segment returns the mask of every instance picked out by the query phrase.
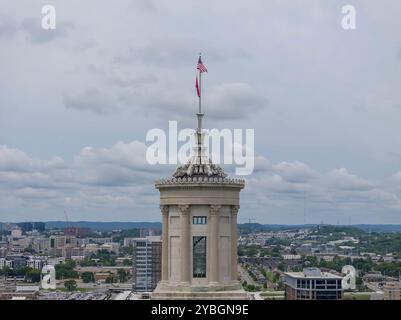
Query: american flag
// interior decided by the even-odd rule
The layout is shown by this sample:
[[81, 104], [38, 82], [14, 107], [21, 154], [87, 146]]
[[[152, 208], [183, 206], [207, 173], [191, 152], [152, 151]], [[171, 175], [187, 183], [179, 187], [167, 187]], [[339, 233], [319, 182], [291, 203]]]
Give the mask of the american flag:
[[199, 56], [197, 67], [197, 70], [199, 70], [199, 75], [198, 73], [196, 77], [196, 81], [195, 85], [198, 97], [200, 98], [201, 95], [200, 88], [198, 80], [198, 75], [200, 78], [200, 74], [206, 72], [208, 72], [206, 67], [203, 64], [202, 59], [201, 61], [201, 56]]
[[203, 64], [202, 59], [201, 61], [201, 56], [199, 56], [197, 67], [197, 69], [201, 72], [199, 73], [208, 72], [206, 67]]

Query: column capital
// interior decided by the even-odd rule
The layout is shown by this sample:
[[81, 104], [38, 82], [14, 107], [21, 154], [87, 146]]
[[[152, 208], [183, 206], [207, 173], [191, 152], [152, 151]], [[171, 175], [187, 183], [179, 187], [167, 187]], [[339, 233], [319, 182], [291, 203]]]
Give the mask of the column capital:
[[190, 205], [179, 205], [178, 207], [182, 215], [188, 215], [190, 211]]
[[240, 207], [239, 205], [234, 205], [230, 207], [231, 211], [232, 216], [233, 215], [237, 215]]
[[220, 211], [221, 207], [221, 205], [211, 205], [209, 206], [210, 214], [213, 215], [218, 215]]
[[169, 212], [169, 206], [167, 205], [161, 205], [160, 208], [161, 211], [163, 216], [167, 216]]

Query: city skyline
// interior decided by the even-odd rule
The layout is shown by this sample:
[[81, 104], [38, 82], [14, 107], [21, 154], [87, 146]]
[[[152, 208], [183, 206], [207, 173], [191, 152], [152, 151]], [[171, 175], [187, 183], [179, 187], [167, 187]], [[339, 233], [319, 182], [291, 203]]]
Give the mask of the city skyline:
[[[401, 80], [401, 21], [388, 13], [401, 11], [401, 4], [388, 1], [379, 4], [354, 1], [357, 12], [357, 30], [347, 31], [341, 28], [341, 5], [334, 1], [301, 3], [256, 1], [251, 4], [241, 0], [235, 3], [206, 1], [197, 5], [208, 12], [207, 20], [193, 14], [193, 4], [139, 1], [120, 1], [118, 6], [93, 1], [56, 3], [58, 25], [56, 30], [45, 33], [40, 29], [41, 1], [9, 2], [0, 15], [0, 59], [3, 72], [0, 76], [0, 221], [41, 221], [64, 220], [64, 209], [73, 221], [160, 221], [157, 192], [154, 188], [154, 180], [171, 176], [174, 166], [149, 165], [145, 160], [147, 130], [158, 127], [166, 130], [169, 120], [178, 120], [179, 128], [196, 128], [194, 117], [197, 106], [194, 84], [197, 55], [201, 50], [209, 71], [205, 85], [204, 109], [206, 116], [205, 128], [255, 128], [255, 173], [245, 178], [247, 187], [241, 195], [241, 211], [237, 222], [244, 223], [246, 218], [267, 224], [315, 224], [320, 222], [335, 224], [401, 224], [401, 148], [399, 118], [401, 114], [401, 94], [398, 87]], [[238, 24], [238, 15], [247, 22]], [[223, 166], [232, 177], [231, 167]]]

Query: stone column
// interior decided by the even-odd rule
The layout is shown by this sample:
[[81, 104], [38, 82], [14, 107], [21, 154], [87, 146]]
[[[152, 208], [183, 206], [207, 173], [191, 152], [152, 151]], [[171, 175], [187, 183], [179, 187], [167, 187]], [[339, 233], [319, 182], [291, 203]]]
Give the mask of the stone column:
[[160, 208], [162, 212], [162, 270], [161, 279], [163, 282], [167, 282], [169, 278], [169, 206], [163, 205], [165, 206], [160, 206]]
[[210, 245], [209, 252], [209, 283], [218, 283], [218, 261], [219, 237], [218, 233], [219, 219], [219, 213], [222, 206], [214, 205], [210, 205], [210, 214], [209, 235], [210, 239], [209, 240], [209, 247]]
[[189, 221], [190, 205], [179, 205], [179, 209], [181, 213], [181, 219], [180, 217], [181, 223], [181, 279], [182, 285], [189, 285], [190, 279], [190, 247], [191, 243], [190, 238], [190, 225]]
[[231, 280], [233, 281], [237, 281], [238, 279], [237, 258], [237, 216], [239, 208], [239, 206], [231, 206], [231, 215], [230, 219], [231, 225]]

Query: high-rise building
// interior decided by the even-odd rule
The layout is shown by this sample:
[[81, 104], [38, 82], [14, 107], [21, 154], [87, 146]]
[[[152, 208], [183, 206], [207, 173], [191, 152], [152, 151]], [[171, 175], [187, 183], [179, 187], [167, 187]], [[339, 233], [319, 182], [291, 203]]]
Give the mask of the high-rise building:
[[65, 256], [65, 249], [67, 241], [67, 237], [62, 235], [54, 235], [50, 236], [50, 243], [49, 254], [53, 256]]
[[286, 300], [343, 300], [342, 277], [328, 272], [323, 272], [317, 268], [307, 268], [300, 272], [290, 272], [284, 273], [285, 277], [285, 292]]
[[51, 242], [50, 238], [41, 237], [37, 237], [33, 239], [33, 249], [38, 253], [47, 253], [50, 247], [50, 242]]
[[133, 247], [133, 290], [139, 292], [150, 292], [154, 290], [161, 277], [161, 251], [162, 245], [160, 236], [150, 236], [143, 238], [134, 238], [131, 243]]
[[36, 230], [40, 232], [44, 232], [45, 230], [45, 223], [43, 222], [22, 222], [17, 224], [17, 226], [21, 228], [23, 232], [30, 232], [34, 230]]
[[56, 235], [52, 235], [54, 236], [50, 236], [50, 248], [63, 248], [66, 244], [67, 240], [66, 236]]

